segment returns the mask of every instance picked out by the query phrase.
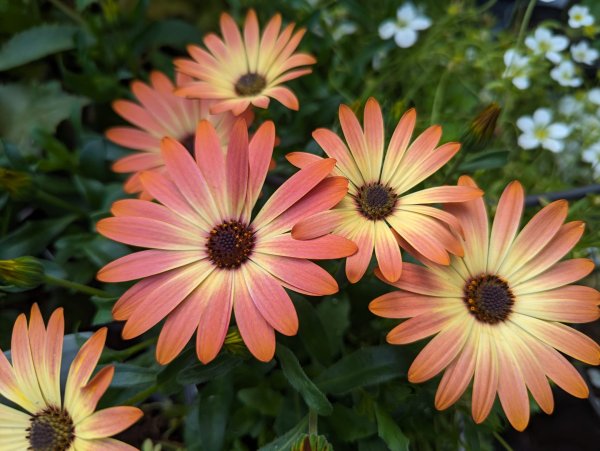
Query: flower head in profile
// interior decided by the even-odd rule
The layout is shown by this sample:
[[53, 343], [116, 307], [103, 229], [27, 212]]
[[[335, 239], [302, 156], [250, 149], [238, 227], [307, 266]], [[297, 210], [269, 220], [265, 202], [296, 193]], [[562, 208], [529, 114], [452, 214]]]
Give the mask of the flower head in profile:
[[567, 124], [560, 122], [552, 122], [552, 113], [549, 109], [543, 108], [539, 108], [534, 112], [533, 116], [522, 116], [517, 121], [517, 126], [523, 133], [518, 137], [518, 145], [524, 149], [533, 149], [538, 147], [542, 147], [556, 153], [561, 152], [564, 148], [564, 139], [571, 133], [571, 129]]
[[531, 70], [530, 63], [530, 58], [522, 55], [514, 49], [508, 49], [504, 55], [504, 63], [506, 68], [502, 77], [511, 79], [514, 86], [521, 90], [527, 89], [530, 85], [530, 80], [529, 78]]
[[[226, 147], [235, 118], [231, 113], [210, 114], [209, 107], [214, 102], [207, 100], [189, 100], [174, 95], [174, 86], [170, 79], [161, 72], [155, 71], [150, 75], [150, 85], [136, 80], [132, 85], [132, 91], [138, 102], [126, 100], [118, 100], [113, 103], [114, 111], [134, 126], [113, 127], [107, 130], [106, 135], [108, 139], [124, 147], [138, 151], [116, 161], [112, 168], [115, 172], [132, 174], [125, 184], [123, 189], [128, 193], [141, 193], [142, 198], [150, 198], [149, 194], [144, 192], [139, 178], [142, 171], [151, 170], [164, 172], [164, 164], [160, 151], [160, 144], [162, 137], [171, 136], [183, 143], [193, 153], [194, 135], [198, 122], [203, 119], [208, 119], [216, 129], [222, 145]], [[177, 74], [177, 83], [181, 84], [191, 80], [188, 76]]]
[[251, 105], [261, 108], [267, 108], [272, 97], [294, 111], [299, 109], [298, 99], [283, 83], [309, 73], [312, 69], [299, 67], [315, 64], [316, 60], [310, 55], [303, 53], [294, 53], [305, 32], [304, 28], [294, 32], [294, 24], [290, 24], [281, 31], [281, 16], [276, 14], [269, 22], [260, 36], [256, 14], [252, 9], [247, 14], [242, 35], [232, 17], [225, 13], [221, 15], [220, 24], [223, 40], [214, 34], [207, 35], [204, 40], [206, 50], [194, 45], [187, 47], [192, 59], [175, 59], [175, 65], [178, 71], [191, 76], [194, 80], [180, 84], [176, 94], [190, 98], [213, 99], [217, 101], [210, 107], [213, 114], [231, 110], [235, 115], [239, 115]]
[[71, 365], [66, 382], [65, 395], [61, 396], [60, 374], [64, 328], [63, 312], [60, 308], [53, 313], [46, 327], [37, 304], [33, 304], [29, 325], [24, 314], [18, 317], [13, 328], [11, 347], [11, 364], [0, 350], [0, 394], [23, 410], [0, 404], [0, 450], [50, 450], [55, 451], [90, 450], [94, 449], [132, 451], [137, 449], [110, 437], [123, 431], [141, 418], [142, 410], [129, 406], [113, 407], [95, 411], [98, 402], [112, 381], [115, 367], [107, 366], [91, 377], [101, 355], [106, 337], [106, 328], [99, 330], [83, 345]]
[[595, 63], [599, 56], [599, 52], [594, 48], [590, 47], [587, 41], [583, 40], [576, 44], [571, 46], [571, 49], [570, 49], [572, 57], [575, 62], [591, 65]]
[[594, 24], [595, 18], [590, 12], [588, 6], [575, 5], [570, 8], [568, 12], [569, 18], [568, 23], [570, 27], [575, 29], [590, 26]]
[[[374, 250], [384, 276], [393, 282], [401, 276], [402, 260], [399, 244], [413, 246], [440, 264], [449, 264], [451, 254], [462, 255], [462, 249], [454, 232], [460, 230], [454, 217], [430, 205], [442, 202], [462, 202], [483, 195], [480, 189], [471, 187], [443, 186], [408, 192], [434, 173], [456, 154], [460, 147], [458, 143], [450, 142], [437, 147], [441, 137], [441, 127], [436, 125], [429, 128], [410, 143], [417, 117], [414, 110], [407, 111], [398, 123], [385, 152], [384, 127], [382, 112], [377, 101], [371, 97], [366, 104], [364, 114], [364, 130], [351, 108], [340, 105], [339, 116], [346, 143], [330, 130], [320, 128], [313, 133], [313, 137], [329, 157], [337, 159], [335, 174], [347, 177], [350, 183], [348, 193], [335, 209], [319, 213], [303, 220], [294, 226], [292, 233], [295, 238], [309, 240], [332, 231], [357, 243], [358, 251], [346, 260], [346, 275], [351, 283], [361, 280], [370, 262]], [[300, 168], [322, 159], [312, 154], [298, 152], [287, 155], [288, 160]]]
[[273, 151], [275, 129], [272, 122], [263, 123], [249, 142], [246, 124], [241, 118], [234, 126], [226, 153], [222, 151], [217, 133], [207, 120], [200, 121], [196, 134], [195, 160], [182, 144], [166, 137], [161, 146], [167, 177], [154, 171], [141, 174], [142, 185], [159, 203], [131, 199], [118, 201], [112, 207], [113, 217], [101, 220], [97, 225], [98, 231], [105, 236], [123, 243], [148, 249], [125, 256], [105, 266], [97, 275], [100, 280], [114, 282], [142, 279], [130, 288], [114, 306], [113, 315], [117, 320], [127, 320], [122, 334], [126, 338], [137, 337], [165, 319], [157, 345], [157, 360], [164, 364], [176, 357], [196, 331], [196, 350], [201, 362], [210, 362], [221, 350], [233, 311], [238, 329], [249, 350], [260, 360], [267, 361], [272, 358], [275, 347], [275, 330], [286, 335], [294, 335], [298, 328], [298, 320], [294, 306], [284, 287], [305, 294], [318, 296], [335, 293], [338, 289], [336, 282], [326, 271], [307, 259], [328, 259], [344, 257], [356, 252], [356, 245], [344, 238], [330, 234], [311, 241], [293, 240], [289, 231], [295, 223], [309, 215], [319, 213], [337, 204], [347, 191], [347, 181], [341, 177], [328, 177], [336, 161], [329, 159], [317, 162], [299, 171], [279, 187], [253, 219], [252, 212], [263, 186]]
[[532, 50], [534, 54], [542, 54], [549, 60], [554, 63], [559, 63], [561, 60], [560, 52], [566, 49], [569, 43], [568, 37], [563, 36], [555, 36], [548, 28], [538, 27], [535, 31], [533, 36], [528, 36], [525, 40], [526, 46]]
[[393, 37], [396, 44], [402, 48], [407, 48], [412, 46], [416, 43], [418, 36], [418, 32], [426, 29], [431, 26], [431, 19], [424, 15], [411, 3], [406, 3], [398, 8], [396, 14], [396, 19], [384, 21], [379, 27], [379, 36], [383, 39], [389, 39]]
[[[377, 315], [388, 318], [410, 318], [388, 332], [387, 341], [393, 344], [411, 343], [435, 335], [418, 355], [408, 370], [408, 381], [423, 382], [444, 371], [435, 398], [436, 409], [446, 409], [457, 401], [472, 381], [472, 417], [478, 423], [485, 421], [497, 395], [510, 423], [519, 431], [528, 425], [530, 412], [528, 390], [544, 412], [551, 413], [555, 404], [548, 378], [575, 397], [588, 397], [588, 389], [581, 375], [559, 352], [593, 365], [600, 364], [600, 348], [593, 340], [562, 322], [585, 323], [599, 318], [600, 292], [590, 287], [572, 284], [593, 271], [594, 263], [586, 259], [573, 259], [559, 262], [580, 239], [585, 226], [579, 221], [564, 223], [569, 205], [562, 199], [542, 208], [518, 233], [524, 202], [524, 192], [519, 182], [511, 182], [502, 194], [490, 232], [483, 199], [447, 206], [460, 222], [464, 232], [464, 257], [454, 257], [450, 266], [442, 266], [422, 258], [427, 266], [406, 263], [401, 279], [392, 285], [400, 289], [373, 300], [368, 308]], [[460, 186], [476, 186], [472, 178], [460, 177]]]
[[581, 86], [583, 82], [581, 78], [577, 76], [577, 72], [575, 64], [571, 61], [562, 61], [561, 63], [550, 71], [551, 78], [558, 82], [561, 86], [570, 87], [576, 87]]

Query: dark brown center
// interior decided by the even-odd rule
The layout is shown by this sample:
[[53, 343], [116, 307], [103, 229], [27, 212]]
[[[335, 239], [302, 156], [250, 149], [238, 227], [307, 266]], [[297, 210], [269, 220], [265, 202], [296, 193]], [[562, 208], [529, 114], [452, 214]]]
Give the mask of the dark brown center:
[[70, 416], [66, 411], [54, 406], [50, 406], [31, 417], [31, 426], [26, 430], [28, 434], [26, 438], [29, 442], [29, 450], [38, 451], [65, 451], [69, 449], [75, 437], [75, 431], [73, 422]]
[[390, 187], [385, 186], [380, 183], [370, 183], [359, 188], [355, 198], [356, 205], [362, 215], [371, 220], [381, 220], [388, 216], [393, 210], [397, 202], [398, 197]]
[[490, 324], [494, 324], [506, 320], [511, 313], [514, 302], [514, 296], [507, 283], [502, 279], [495, 275], [484, 274], [472, 278], [465, 284], [464, 293], [464, 300], [470, 312], [478, 320]]
[[244, 96], [253, 96], [259, 94], [266, 86], [266, 81], [264, 77], [256, 73], [247, 73], [239, 78], [235, 85], [235, 91], [237, 95]]
[[255, 242], [253, 230], [247, 225], [236, 220], [233, 220], [223, 223], [213, 228], [207, 241], [207, 247], [209, 258], [217, 268], [236, 269], [247, 260], [253, 250]]

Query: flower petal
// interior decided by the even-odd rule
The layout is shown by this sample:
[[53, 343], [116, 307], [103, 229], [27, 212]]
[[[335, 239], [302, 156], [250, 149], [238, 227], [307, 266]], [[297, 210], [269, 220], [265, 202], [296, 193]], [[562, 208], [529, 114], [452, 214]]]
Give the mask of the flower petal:
[[77, 437], [84, 439], [93, 439], [110, 437], [123, 431], [139, 420], [143, 416], [143, 412], [139, 408], [130, 406], [120, 406], [118, 407], [112, 407], [97, 411], [76, 425], [76, 431]]

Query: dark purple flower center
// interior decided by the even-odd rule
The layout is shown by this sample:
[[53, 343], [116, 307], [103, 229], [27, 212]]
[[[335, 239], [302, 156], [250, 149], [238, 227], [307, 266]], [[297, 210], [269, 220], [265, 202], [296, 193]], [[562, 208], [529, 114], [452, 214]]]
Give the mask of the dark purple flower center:
[[266, 79], [262, 76], [256, 73], [248, 73], [241, 76], [237, 81], [234, 88], [236, 93], [241, 96], [253, 96], [261, 93], [266, 86]]
[[29, 449], [35, 451], [64, 451], [68, 450], [75, 437], [75, 431], [73, 422], [70, 416], [66, 411], [54, 406], [50, 406], [31, 417], [31, 426], [26, 430], [28, 434], [26, 438], [29, 442]]
[[391, 188], [380, 183], [370, 183], [359, 188], [355, 198], [355, 202], [361, 214], [371, 220], [381, 220], [388, 216], [393, 210], [397, 202], [398, 197]]
[[472, 278], [465, 284], [464, 293], [464, 301], [471, 314], [478, 320], [490, 324], [494, 324], [506, 320], [511, 313], [514, 302], [514, 296], [507, 283], [502, 279], [495, 275], [484, 274]]
[[236, 220], [231, 220], [218, 225], [212, 229], [206, 245], [209, 258], [217, 268], [234, 269], [242, 265], [250, 256], [255, 244], [254, 232], [251, 227]]

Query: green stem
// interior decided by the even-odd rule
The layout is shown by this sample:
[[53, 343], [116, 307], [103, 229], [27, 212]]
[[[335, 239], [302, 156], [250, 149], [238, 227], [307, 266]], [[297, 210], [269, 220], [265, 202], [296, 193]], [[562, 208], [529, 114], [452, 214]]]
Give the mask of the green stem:
[[159, 388], [158, 384], [156, 384], [151, 386], [139, 393], [133, 396], [122, 403], [122, 405], [126, 405], [129, 406], [137, 404], [145, 400], [150, 396], [156, 392], [157, 392]]
[[496, 439], [503, 447], [506, 451], [514, 451], [512, 447], [500, 436], [497, 431], [493, 431], [493, 434]]
[[66, 288], [71, 289], [94, 296], [106, 298], [110, 298], [114, 296], [102, 290], [98, 289], [74, 282], [66, 280], [53, 277], [46, 274], [44, 277], [44, 282], [53, 285], [60, 286]]
[[53, 195], [41, 190], [36, 190], [35, 196], [36, 194], [37, 199], [51, 204], [55, 206], [75, 213], [81, 216], [86, 216], [86, 212], [75, 206]]
[[308, 431], [309, 435], [317, 435], [318, 433], [318, 416], [317, 412], [312, 409], [309, 409], [308, 427]]
[[446, 81], [450, 73], [450, 68], [447, 68], [441, 76], [436, 89], [432, 106], [432, 110], [430, 120], [430, 124], [436, 124], [438, 120], [441, 104], [443, 103], [443, 99], [446, 85]]
[[83, 27], [87, 27], [86, 23], [82, 16], [77, 12], [67, 5], [66, 5], [59, 0], [49, 0], [56, 8], [60, 10], [74, 21]]

